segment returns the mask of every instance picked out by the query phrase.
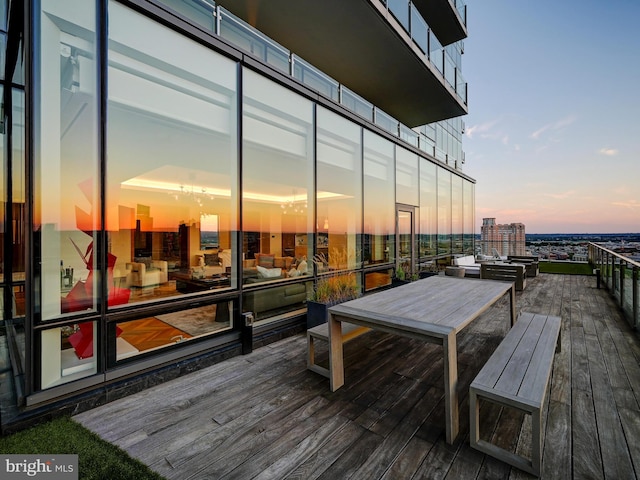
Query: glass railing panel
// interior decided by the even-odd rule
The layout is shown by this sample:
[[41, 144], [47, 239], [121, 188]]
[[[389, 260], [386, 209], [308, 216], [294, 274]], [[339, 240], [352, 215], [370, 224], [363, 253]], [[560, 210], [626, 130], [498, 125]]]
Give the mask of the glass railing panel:
[[435, 143], [425, 135], [424, 134], [420, 134], [420, 143], [419, 148], [423, 151], [432, 156], [435, 156]]
[[293, 62], [294, 66], [293, 71], [293, 76], [304, 84], [314, 89], [335, 101], [339, 101], [339, 83], [304, 60], [297, 56], [293, 55]]
[[[467, 83], [465, 79], [459, 70], [457, 70], [456, 75], [456, 84], [455, 89], [457, 94], [460, 99], [462, 99], [465, 104], [467, 103]], [[464, 127], [461, 128], [464, 129]]]
[[455, 76], [456, 69], [455, 64], [449, 55], [445, 53], [444, 73], [445, 79], [449, 85], [455, 89], [456, 84], [456, 80]]
[[353, 112], [370, 121], [373, 121], [373, 105], [345, 87], [342, 86], [341, 104]]
[[600, 286], [608, 289], [612, 297], [617, 301], [630, 325], [635, 328], [640, 328], [640, 263], [592, 242], [589, 246], [589, 261], [596, 268], [600, 270]]
[[211, 0], [161, 0], [161, 3], [165, 5], [174, 11], [188, 19], [197, 25], [207, 30], [208, 31], [216, 33], [215, 22], [215, 2]]
[[438, 71], [442, 74], [444, 73], [444, 61], [443, 50], [442, 46], [432, 31], [429, 31], [429, 58], [432, 64], [436, 67]]
[[434, 151], [435, 155], [434, 155], [436, 159], [442, 161], [442, 162], [446, 162], [447, 158], [446, 154], [444, 151], [437, 147], [434, 148], [435, 152]]
[[419, 145], [419, 137], [418, 133], [402, 124], [399, 124], [399, 130], [400, 138], [406, 142], [416, 147], [420, 146]]
[[461, 19], [463, 23], [466, 27], [467, 22], [466, 13], [466, 3], [461, 0], [455, 0], [455, 6]]
[[414, 42], [422, 51], [426, 55], [428, 52], [428, 45], [429, 27], [412, 3], [411, 8], [411, 36]]
[[390, 133], [398, 137], [398, 121], [392, 117], [381, 110], [376, 108], [374, 111], [374, 123]]
[[387, 6], [389, 10], [404, 28], [408, 32], [410, 31], [409, 16], [409, 2], [406, 0], [387, 0]]
[[624, 262], [621, 265], [621, 306], [624, 312], [629, 318], [633, 318], [633, 292], [634, 288], [633, 281], [633, 268], [629, 266]]
[[260, 59], [264, 62], [285, 73], [289, 74], [289, 51], [264, 35], [260, 32], [236, 17], [226, 10], [221, 8], [221, 22], [219, 35], [252, 54]]

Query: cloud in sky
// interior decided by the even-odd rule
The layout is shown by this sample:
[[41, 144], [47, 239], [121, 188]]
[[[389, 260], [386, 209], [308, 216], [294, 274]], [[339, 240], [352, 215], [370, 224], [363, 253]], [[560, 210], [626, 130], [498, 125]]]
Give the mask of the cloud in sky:
[[465, 133], [467, 137], [472, 138], [474, 134], [479, 133], [477, 134], [482, 134], [488, 132], [497, 122], [497, 120], [494, 120], [476, 125], [466, 127], [466, 131]]
[[565, 199], [570, 197], [574, 195], [576, 191], [572, 190], [570, 190], [565, 192], [559, 193], [547, 193], [543, 195], [549, 197], [556, 199]]
[[573, 115], [570, 115], [566, 117], [555, 122], [549, 123], [543, 126], [537, 130], [531, 133], [530, 137], [537, 140], [545, 131], [550, 130], [558, 130], [575, 122], [577, 116]]
[[626, 201], [622, 201], [612, 202], [612, 205], [617, 206], [619, 206], [631, 209], [640, 209], [640, 202], [639, 202], [635, 200], [628, 200]]
[[597, 152], [603, 155], [609, 156], [613, 156], [617, 155], [619, 151], [617, 149], [609, 148], [602, 148]]

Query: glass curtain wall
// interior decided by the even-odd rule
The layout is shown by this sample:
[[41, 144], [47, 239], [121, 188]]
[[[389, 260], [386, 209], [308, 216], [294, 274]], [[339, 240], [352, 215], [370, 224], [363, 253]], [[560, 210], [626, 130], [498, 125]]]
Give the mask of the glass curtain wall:
[[395, 171], [396, 177], [396, 202], [408, 205], [419, 206], [420, 199], [419, 184], [419, 156], [403, 148], [396, 146], [396, 167]]
[[243, 188], [242, 199], [243, 263], [242, 280], [245, 287], [261, 287], [271, 283], [285, 284], [271, 289], [245, 293], [243, 301], [243, 310], [253, 312], [256, 320], [271, 317], [305, 307], [307, 284], [293, 281], [313, 275], [314, 235], [314, 210], [313, 165], [315, 140], [313, 132], [314, 103], [246, 68], [243, 71]]
[[[80, 0], [61, 2], [53, 0], [42, 0], [36, 22], [40, 37], [34, 46], [36, 66], [35, 77], [34, 162], [34, 239], [35, 291], [39, 293], [34, 300], [35, 321], [48, 321], [80, 311], [90, 315], [97, 312], [97, 281], [95, 245], [100, 227], [100, 177], [98, 141], [98, 84], [96, 76], [96, 11], [93, 3]], [[43, 330], [36, 341], [41, 347], [40, 384], [44, 388], [92, 374], [97, 371], [97, 361], [91, 349], [96, 342], [95, 321]], [[83, 332], [82, 343], [79, 335], [73, 336], [81, 327]]]
[[395, 261], [395, 181], [394, 144], [365, 129], [364, 134], [364, 215], [363, 257], [364, 265], [382, 264]]
[[452, 252], [454, 255], [463, 253], [463, 235], [464, 231], [463, 204], [463, 178], [455, 175], [451, 175], [451, 208], [452, 242]]
[[463, 230], [464, 234], [463, 239], [463, 255], [474, 255], [474, 233], [475, 217], [474, 213], [475, 209], [474, 194], [475, 185], [469, 181], [465, 180], [463, 182], [463, 219], [464, 223]]
[[[25, 246], [25, 234], [26, 230], [25, 215], [25, 169], [24, 146], [25, 97], [23, 91], [9, 89], [12, 112], [11, 139], [10, 147], [6, 135], [9, 130], [6, 126], [0, 138], [0, 214], [3, 221], [0, 226], [0, 283], [3, 288], [0, 292], [0, 319], [19, 317], [25, 317]], [[4, 88], [0, 88], [0, 95], [4, 95]]]
[[[113, 309], [130, 304], [221, 290], [236, 285], [238, 168], [237, 141], [237, 63], [115, 2], [109, 2], [108, 94], [106, 207], [108, 307]], [[142, 352], [231, 328], [228, 302], [175, 313], [164, 313], [118, 324], [115, 330], [117, 361]], [[152, 339], [139, 340], [140, 332], [151, 329], [160, 332]]]
[[438, 203], [437, 190], [437, 169], [436, 165], [423, 159], [420, 163], [419, 182], [420, 180], [420, 211], [419, 220], [420, 224], [419, 233], [419, 255], [421, 262], [436, 256], [437, 252], [437, 238], [438, 218], [437, 207]]
[[452, 254], [452, 199], [451, 194], [452, 176], [451, 172], [439, 166], [437, 174], [438, 180], [437, 184], [438, 206], [438, 249], [437, 253], [439, 256]]
[[316, 196], [317, 208], [317, 248], [315, 260], [319, 272], [360, 268], [362, 252], [359, 244], [362, 218], [362, 128], [338, 115], [318, 106], [317, 113], [317, 190]]

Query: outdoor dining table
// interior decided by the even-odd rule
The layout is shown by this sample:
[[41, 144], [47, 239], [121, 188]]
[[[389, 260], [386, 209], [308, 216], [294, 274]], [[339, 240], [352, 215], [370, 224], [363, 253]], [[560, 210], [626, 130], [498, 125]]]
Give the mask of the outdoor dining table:
[[458, 380], [456, 335], [464, 328], [506, 294], [510, 295], [510, 327], [515, 323], [516, 315], [515, 285], [511, 282], [450, 277], [437, 275], [332, 306], [329, 310], [329, 355], [330, 387], [333, 392], [344, 385], [343, 347], [341, 321], [356, 324], [394, 334], [425, 340], [443, 345], [446, 437], [447, 443], [452, 444], [458, 434], [459, 424], [457, 386]]

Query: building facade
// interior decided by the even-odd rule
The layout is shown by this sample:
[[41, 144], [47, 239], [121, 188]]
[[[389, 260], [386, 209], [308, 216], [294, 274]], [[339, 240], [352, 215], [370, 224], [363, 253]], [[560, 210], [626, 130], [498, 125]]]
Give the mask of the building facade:
[[501, 224], [495, 224], [495, 218], [484, 218], [481, 228], [481, 240], [482, 254], [487, 255], [491, 255], [497, 251], [500, 256], [518, 255], [519, 256], [526, 255], [526, 242], [525, 225], [521, 223]]
[[266, 1], [246, 2], [199, 0], [5, 0], [1, 27], [6, 46], [3, 85], [3, 190], [2, 310], [8, 349], [22, 352], [9, 373], [15, 406], [4, 409], [3, 427], [30, 415], [68, 408], [77, 409], [114, 398], [304, 330], [307, 300], [317, 279], [325, 275], [354, 274], [363, 293], [386, 287], [400, 264], [415, 272], [447, 263], [450, 256], [473, 252], [474, 180], [463, 173], [462, 116], [467, 112], [466, 83], [459, 70], [466, 31], [466, 7], [458, 1]]

